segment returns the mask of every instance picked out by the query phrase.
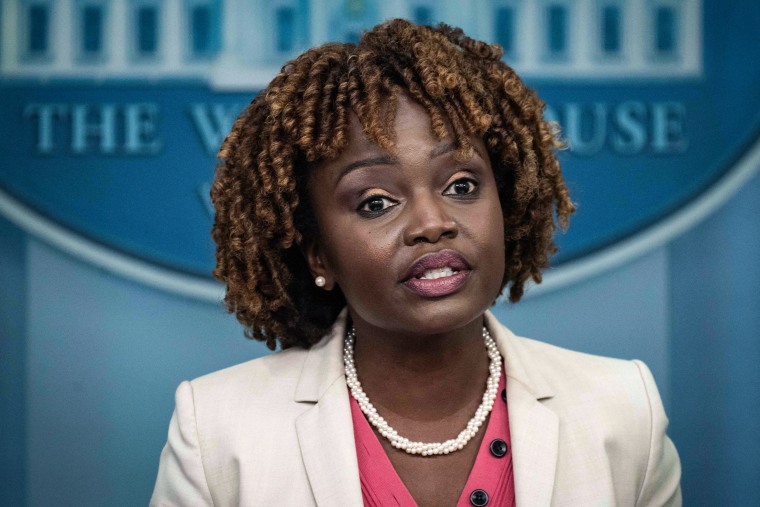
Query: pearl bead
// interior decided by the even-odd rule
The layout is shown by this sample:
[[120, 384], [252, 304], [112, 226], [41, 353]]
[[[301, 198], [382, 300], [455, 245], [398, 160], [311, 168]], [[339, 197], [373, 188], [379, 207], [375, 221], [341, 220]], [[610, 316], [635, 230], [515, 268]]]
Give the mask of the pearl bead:
[[361, 388], [361, 384], [358, 378], [353, 358], [355, 337], [355, 331], [352, 327], [346, 334], [344, 342], [344, 363], [346, 383], [362, 411], [380, 434], [390, 442], [393, 447], [403, 450], [410, 454], [418, 454], [424, 456], [447, 454], [460, 450], [474, 437], [487, 418], [491, 411], [497, 394], [502, 365], [502, 359], [495, 342], [484, 325], [482, 333], [490, 361], [489, 368], [489, 377], [486, 383], [486, 388], [482, 398], [482, 402], [471, 419], [457, 437], [440, 443], [432, 442], [428, 443], [418, 442], [413, 442], [397, 433], [377, 411]]

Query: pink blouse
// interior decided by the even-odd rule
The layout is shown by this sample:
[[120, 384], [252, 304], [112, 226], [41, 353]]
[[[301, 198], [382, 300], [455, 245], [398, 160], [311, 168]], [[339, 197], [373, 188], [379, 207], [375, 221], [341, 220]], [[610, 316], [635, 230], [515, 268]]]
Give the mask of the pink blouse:
[[[513, 478], [511, 445], [506, 398], [506, 379], [502, 369], [497, 397], [486, 427], [484, 436], [474, 464], [464, 488], [456, 505], [460, 507], [469, 506], [515, 506], [514, 482]], [[355, 400], [351, 395], [351, 406], [361, 485], [364, 505], [370, 507], [385, 507], [389, 506], [416, 507], [416, 503], [393, 467], [381, 444]]]

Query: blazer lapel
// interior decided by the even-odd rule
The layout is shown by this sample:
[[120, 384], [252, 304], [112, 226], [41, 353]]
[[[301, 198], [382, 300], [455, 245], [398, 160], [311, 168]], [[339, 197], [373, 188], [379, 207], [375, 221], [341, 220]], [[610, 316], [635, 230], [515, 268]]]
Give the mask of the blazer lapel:
[[330, 334], [309, 351], [296, 391], [295, 401], [314, 405], [296, 419], [296, 428], [303, 461], [315, 501], [321, 507], [353, 505], [362, 505], [362, 497], [349, 399], [343, 371], [342, 348], [346, 313], [344, 309]]
[[516, 504], [522, 507], [533, 506], [550, 506], [555, 478], [558, 445], [558, 419], [555, 413], [545, 407], [523, 386], [510, 378], [507, 383], [507, 396], [509, 411], [509, 421], [513, 452], [513, 470], [515, 485]]
[[507, 401], [509, 413], [509, 423], [512, 443], [516, 504], [521, 507], [538, 506], [549, 506], [551, 502], [557, 463], [559, 424], [557, 414], [542, 404], [540, 400], [551, 398], [553, 394], [550, 387], [532, 366], [529, 351], [525, 349], [516, 336], [487, 312], [486, 319], [487, 325], [495, 339], [504, 358], [507, 381]]

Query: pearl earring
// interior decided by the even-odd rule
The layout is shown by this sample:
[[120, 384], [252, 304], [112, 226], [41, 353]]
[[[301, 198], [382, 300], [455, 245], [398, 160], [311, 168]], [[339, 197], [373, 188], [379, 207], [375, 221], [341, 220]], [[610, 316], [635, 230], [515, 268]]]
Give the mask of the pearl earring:
[[325, 277], [321, 276], [317, 276], [314, 281], [316, 286], [321, 288], [325, 286], [326, 285], [326, 281]]

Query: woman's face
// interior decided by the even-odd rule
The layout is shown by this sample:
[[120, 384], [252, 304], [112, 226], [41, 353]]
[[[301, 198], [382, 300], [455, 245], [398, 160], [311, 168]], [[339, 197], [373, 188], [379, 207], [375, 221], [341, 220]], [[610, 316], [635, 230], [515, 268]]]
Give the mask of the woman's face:
[[482, 139], [472, 139], [476, 154], [468, 161], [455, 161], [452, 135], [438, 141], [432, 132], [428, 115], [421, 106], [402, 95], [399, 100], [395, 123], [396, 147], [391, 153], [367, 140], [357, 117], [352, 115], [348, 146], [338, 158], [315, 169], [308, 184], [320, 235], [306, 247], [306, 253], [312, 272], [328, 279], [328, 290], [334, 283], [343, 291], [356, 326], [369, 326], [397, 333], [428, 334], [445, 332], [464, 326], [480, 316], [498, 295], [504, 274], [504, 237], [502, 212], [490, 162]]

